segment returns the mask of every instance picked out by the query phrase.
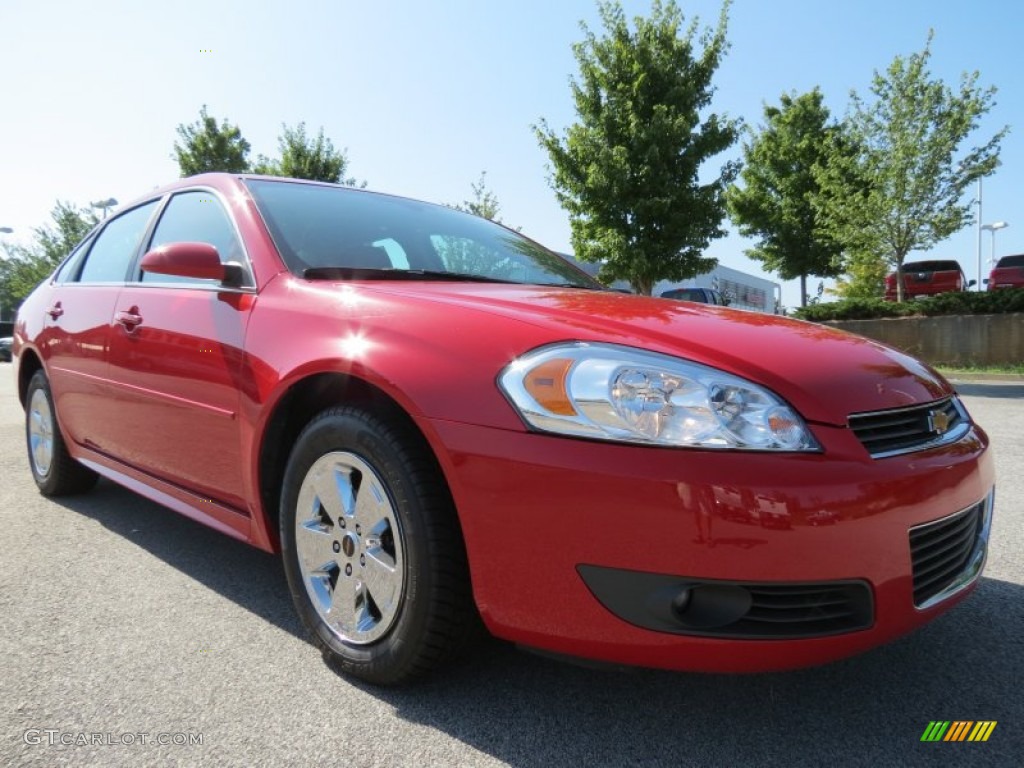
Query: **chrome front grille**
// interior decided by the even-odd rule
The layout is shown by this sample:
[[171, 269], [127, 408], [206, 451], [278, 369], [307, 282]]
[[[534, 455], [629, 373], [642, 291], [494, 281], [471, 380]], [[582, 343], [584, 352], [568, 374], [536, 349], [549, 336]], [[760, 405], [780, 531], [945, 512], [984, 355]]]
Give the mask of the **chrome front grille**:
[[928, 449], [961, 439], [970, 430], [970, 422], [966, 412], [958, 398], [950, 397], [933, 403], [870, 413], [854, 414], [849, 417], [849, 426], [873, 458], [881, 458]]

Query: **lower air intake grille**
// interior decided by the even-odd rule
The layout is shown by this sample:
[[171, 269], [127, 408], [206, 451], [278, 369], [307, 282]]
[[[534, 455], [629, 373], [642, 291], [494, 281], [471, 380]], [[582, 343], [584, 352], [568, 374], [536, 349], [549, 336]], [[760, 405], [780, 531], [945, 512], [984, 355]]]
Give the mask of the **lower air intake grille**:
[[913, 573], [914, 603], [920, 607], [958, 581], [970, 563], [983, 527], [984, 501], [945, 519], [912, 528], [909, 533]]

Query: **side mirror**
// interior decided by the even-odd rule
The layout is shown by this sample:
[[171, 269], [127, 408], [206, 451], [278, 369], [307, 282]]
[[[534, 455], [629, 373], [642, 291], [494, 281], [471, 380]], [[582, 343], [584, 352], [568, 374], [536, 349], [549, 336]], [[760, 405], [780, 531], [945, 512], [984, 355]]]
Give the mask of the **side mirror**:
[[243, 268], [237, 263], [222, 263], [216, 247], [207, 243], [197, 242], [175, 242], [162, 245], [144, 255], [140, 265], [144, 272], [197, 279], [214, 279], [233, 286], [240, 285], [244, 274]]
[[[968, 283], [968, 287], [972, 287], [978, 283], [975, 279], [971, 279]], [[983, 282], [988, 282], [987, 279]]]
[[990, 280], [989, 278], [984, 278], [983, 281], [984, 284], [989, 284]]

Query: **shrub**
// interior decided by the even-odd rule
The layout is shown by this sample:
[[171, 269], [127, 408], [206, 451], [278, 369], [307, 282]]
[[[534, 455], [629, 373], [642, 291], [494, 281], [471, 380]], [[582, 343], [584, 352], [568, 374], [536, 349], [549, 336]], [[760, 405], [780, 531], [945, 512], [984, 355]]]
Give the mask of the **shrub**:
[[833, 320], [849, 320], [919, 316], [997, 314], [1024, 312], [1024, 288], [977, 292], [951, 292], [901, 303], [889, 302], [879, 298], [853, 298], [796, 309], [794, 313], [797, 318], [818, 322]]

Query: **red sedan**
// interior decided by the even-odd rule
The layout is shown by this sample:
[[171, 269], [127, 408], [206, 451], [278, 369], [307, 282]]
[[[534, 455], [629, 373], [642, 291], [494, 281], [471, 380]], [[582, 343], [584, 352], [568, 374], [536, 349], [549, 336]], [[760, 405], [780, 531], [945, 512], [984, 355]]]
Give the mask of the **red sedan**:
[[14, 335], [32, 476], [45, 495], [87, 491], [100, 474], [222, 532], [282, 555], [296, 609], [326, 657], [344, 671], [376, 683], [398, 683], [456, 656], [482, 623], [493, 635], [550, 652], [613, 662], [683, 670], [758, 671], [822, 663], [872, 648], [926, 623], [967, 596], [985, 564], [995, 483], [987, 439], [944, 378], [912, 358], [874, 342], [823, 327], [776, 317], [607, 291], [552, 252], [500, 225], [443, 207], [325, 184], [211, 173], [152, 192], [100, 224], [21, 306]]

